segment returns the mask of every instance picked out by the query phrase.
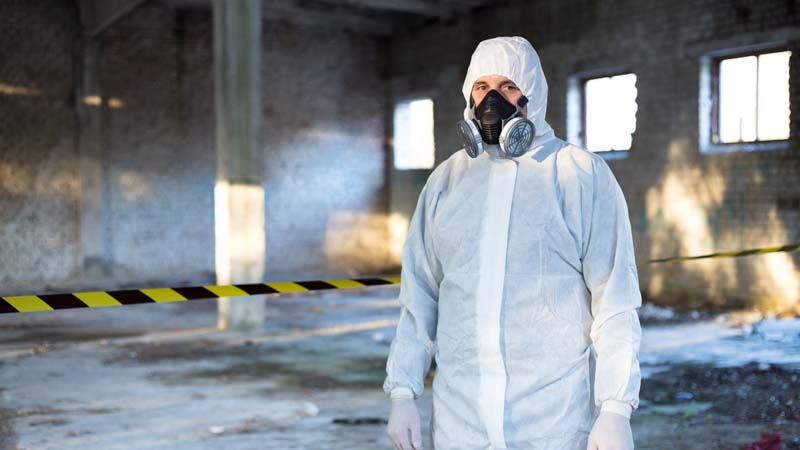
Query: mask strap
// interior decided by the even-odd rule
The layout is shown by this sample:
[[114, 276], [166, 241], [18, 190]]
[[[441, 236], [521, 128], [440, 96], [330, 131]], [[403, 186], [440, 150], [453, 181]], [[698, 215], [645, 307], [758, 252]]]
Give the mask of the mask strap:
[[516, 106], [516, 110], [513, 114], [503, 121], [503, 124], [520, 115], [522, 111], [522, 109], [528, 102], [527, 96], [522, 95], [518, 101]]

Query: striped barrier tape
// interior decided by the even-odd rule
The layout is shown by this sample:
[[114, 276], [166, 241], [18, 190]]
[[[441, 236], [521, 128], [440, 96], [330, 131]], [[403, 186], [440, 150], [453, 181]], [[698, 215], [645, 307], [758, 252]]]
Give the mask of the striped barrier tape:
[[[38, 295], [10, 296], [0, 297], [0, 314], [33, 312], [77, 308], [92, 308], [136, 304], [157, 303], [271, 294], [277, 294], [334, 289], [344, 289], [383, 285], [400, 284], [400, 277], [379, 277], [330, 280], [286, 281], [251, 284], [143, 289]], [[782, 246], [717, 253], [695, 256], [683, 256], [650, 260], [638, 265], [662, 262], [719, 257], [735, 257], [776, 252], [788, 252], [800, 250], [800, 244], [791, 244]]]
[[644, 263], [650, 263], [698, 259], [716, 257], [735, 257], [776, 252], [788, 252], [800, 250], [800, 243], [796, 244], [791, 244], [782, 246], [763, 248], [744, 250], [725, 252], [721, 252], [695, 256], [682, 256], [658, 259], [650, 260]]
[[271, 294], [280, 294], [321, 290], [358, 288], [373, 286], [399, 284], [400, 277], [381, 277], [379, 278], [363, 278], [328, 280], [298, 281], [284, 281], [264, 283], [215, 286], [205, 286], [102, 291], [39, 295], [10, 296], [0, 297], [0, 314], [13, 313], [22, 313], [77, 308], [93, 308], [137, 304], [156, 303]]

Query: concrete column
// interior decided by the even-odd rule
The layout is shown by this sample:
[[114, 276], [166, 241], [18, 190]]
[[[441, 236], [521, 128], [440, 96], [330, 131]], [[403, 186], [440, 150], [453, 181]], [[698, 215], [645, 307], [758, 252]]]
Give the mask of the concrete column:
[[113, 257], [112, 252], [110, 197], [110, 186], [108, 178], [108, 160], [103, 131], [104, 105], [99, 80], [99, 51], [96, 39], [85, 36], [78, 42], [80, 59], [77, 69], [76, 98], [79, 124], [78, 131], [79, 162], [81, 186], [80, 207], [80, 239], [83, 283], [92, 284], [108, 284], [107, 278], [112, 276]]
[[[214, 28], [214, 50], [217, 174], [215, 193], [215, 241], [217, 284], [257, 283], [263, 281], [265, 261], [264, 194], [259, 143], [259, 131], [261, 124], [261, 89], [260, 84], [261, 40], [261, 0], [213, 0]], [[247, 297], [219, 300], [218, 328], [223, 329], [256, 330], [263, 326], [265, 306], [263, 299]]]

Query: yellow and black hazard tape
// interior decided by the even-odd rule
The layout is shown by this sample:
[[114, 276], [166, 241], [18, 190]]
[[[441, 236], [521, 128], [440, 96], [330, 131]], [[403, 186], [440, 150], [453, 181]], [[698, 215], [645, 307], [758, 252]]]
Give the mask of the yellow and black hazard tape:
[[788, 252], [800, 250], [800, 243], [781, 246], [764, 248], [762, 248], [715, 253], [693, 256], [681, 256], [657, 259], [647, 261], [643, 264], [651, 263], [699, 259], [717, 257], [736, 257], [777, 252]]
[[400, 277], [379, 277], [329, 280], [289, 281], [249, 284], [142, 289], [86, 292], [39, 295], [9, 296], [0, 297], [0, 314], [11, 313], [22, 313], [77, 308], [93, 308], [137, 304], [158, 303], [231, 297], [302, 292], [332, 289], [346, 289], [373, 286], [399, 284]]
[[[231, 297], [302, 292], [332, 289], [342, 289], [399, 284], [400, 277], [379, 277], [330, 280], [286, 281], [251, 284], [142, 289], [86, 292], [39, 295], [10, 296], [0, 297], [0, 314], [33, 312], [77, 308], [92, 308], [135, 304], [158, 303]], [[776, 252], [787, 252], [800, 250], [800, 244], [790, 244], [783, 246], [714, 253], [695, 256], [681, 256], [649, 260], [636, 266], [652, 263], [719, 257], [735, 257]]]

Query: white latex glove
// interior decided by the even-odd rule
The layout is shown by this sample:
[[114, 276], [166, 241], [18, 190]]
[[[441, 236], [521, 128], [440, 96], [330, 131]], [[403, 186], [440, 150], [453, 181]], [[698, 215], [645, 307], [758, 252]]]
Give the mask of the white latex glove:
[[414, 399], [410, 398], [393, 398], [390, 415], [387, 427], [387, 431], [393, 446], [394, 450], [421, 450], [422, 446], [420, 418]]
[[634, 445], [629, 419], [622, 415], [613, 412], [603, 411], [599, 415], [594, 424], [589, 436], [588, 441], [587, 450], [634, 450]]

